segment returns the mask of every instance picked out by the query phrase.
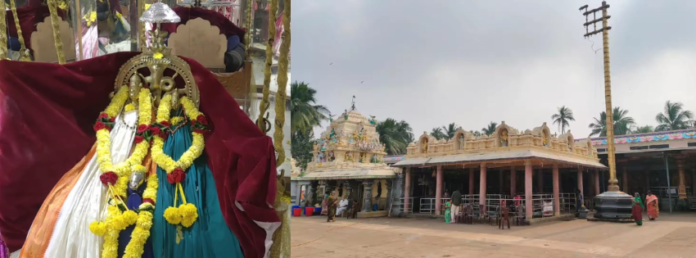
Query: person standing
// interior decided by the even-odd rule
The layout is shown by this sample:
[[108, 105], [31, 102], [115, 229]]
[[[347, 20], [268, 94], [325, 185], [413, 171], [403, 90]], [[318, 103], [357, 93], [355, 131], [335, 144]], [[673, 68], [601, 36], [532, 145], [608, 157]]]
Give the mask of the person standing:
[[335, 218], [339, 200], [338, 200], [336, 191], [333, 191], [329, 197], [327, 201], [328, 207], [328, 211], [327, 222], [335, 222]]
[[327, 215], [328, 213], [328, 203], [329, 193], [328, 190], [324, 197], [322, 201], [321, 208], [322, 208], [321, 215]]
[[353, 200], [352, 210], [352, 214], [350, 214], [350, 217], [354, 219], [357, 217], [357, 214], [360, 210], [361, 206], [360, 202], [356, 199]]
[[458, 189], [453, 192], [451, 199], [451, 203], [452, 205], [450, 213], [451, 220], [450, 223], [456, 223], [455, 219], [459, 212], [461, 207], [461, 202], [462, 196], [459, 190]]
[[642, 226], [642, 213], [644, 206], [642, 202], [641, 198], [638, 192], [637, 191], [634, 195], [633, 205], [632, 210], [632, 215], [635, 221], [638, 226]]
[[649, 189], [647, 193], [646, 200], [647, 212], [649, 220], [654, 220], [659, 217], [659, 211], [658, 198], [654, 195], [652, 193]]
[[451, 218], [451, 201], [447, 201], [446, 204], [446, 209], [444, 214], [445, 222], [447, 223], [451, 223], [452, 219]]

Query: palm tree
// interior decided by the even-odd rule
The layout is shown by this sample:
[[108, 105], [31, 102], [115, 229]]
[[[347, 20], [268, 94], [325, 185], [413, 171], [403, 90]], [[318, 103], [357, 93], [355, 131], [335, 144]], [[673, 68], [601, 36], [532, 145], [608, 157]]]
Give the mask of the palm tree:
[[454, 138], [456, 131], [460, 128], [454, 123], [450, 123], [449, 125], [445, 126], [442, 128], [444, 132], [445, 137], [443, 137], [447, 140]]
[[307, 164], [311, 161], [313, 154], [312, 155], [313, 145], [316, 141], [313, 134], [313, 130], [303, 131], [299, 130], [291, 134], [291, 146], [292, 144], [291, 152], [292, 156], [297, 162], [298, 167], [302, 168], [302, 170], [306, 169]]
[[290, 104], [291, 116], [291, 134], [293, 134], [297, 131], [307, 132], [312, 130], [313, 127], [319, 125], [320, 123], [328, 118], [329, 110], [325, 107], [321, 105], [314, 105], [316, 101], [315, 97], [316, 91], [303, 82], [296, 82], [291, 83], [291, 100]]
[[672, 103], [671, 101], [667, 101], [664, 108], [664, 113], [660, 113], [656, 115], [656, 119], [659, 124], [656, 128], [656, 131], [663, 131], [685, 129], [689, 127], [690, 119], [693, 119], [693, 114], [687, 110], [683, 110], [683, 104], [678, 102]]
[[[614, 133], [616, 135], [624, 135], [630, 133], [630, 129], [635, 123], [632, 117], [627, 117], [628, 110], [623, 110], [619, 107], [614, 107], [613, 111]], [[590, 124], [589, 127], [592, 131], [590, 135], [591, 136], [597, 135], [602, 136], [606, 136], [606, 112], [600, 112], [600, 119], [594, 118], [595, 122]]]
[[553, 119], [553, 123], [558, 125], [562, 135], [565, 133], [565, 128], [570, 126], [569, 125], [569, 121], [575, 121], [572, 110], [564, 106], [558, 108], [558, 113], [553, 115], [552, 115], [551, 119]]
[[489, 136], [494, 133], [497, 127], [498, 126], [496, 122], [490, 122], [488, 126], [483, 128], [482, 127], [482, 132], [487, 135]]
[[632, 133], [647, 133], [654, 132], [654, 130], [652, 126], [646, 125], [647, 126], [642, 126], [636, 127], [633, 131], [632, 129]]
[[388, 118], [384, 121], [378, 122], [376, 126], [376, 130], [379, 134], [379, 141], [385, 145], [386, 152], [390, 155], [394, 155], [405, 154], [408, 146], [413, 140], [413, 136], [410, 125], [407, 122], [403, 121], [398, 122], [392, 118]]
[[481, 132], [480, 131], [476, 131], [470, 130], [470, 132], [473, 136], [477, 137], [481, 136]]
[[433, 128], [430, 134], [430, 135], [434, 137], [438, 140], [443, 139], [441, 138], [446, 138], [447, 136], [443, 131], [441, 127], [435, 127], [437, 128]]

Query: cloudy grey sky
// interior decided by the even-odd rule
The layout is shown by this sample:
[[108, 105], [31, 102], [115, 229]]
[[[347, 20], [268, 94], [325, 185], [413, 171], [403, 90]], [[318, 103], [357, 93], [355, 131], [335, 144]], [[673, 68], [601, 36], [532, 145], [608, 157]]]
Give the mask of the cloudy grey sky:
[[[588, 39], [583, 39], [585, 18], [577, 8], [587, 3], [592, 9], [602, 3], [597, 0], [536, 0], [532, 1], [506, 0], [473, 1], [467, 0], [294, 0], [293, 5], [293, 52], [294, 80], [304, 81], [317, 90], [318, 101], [337, 115], [350, 106], [351, 96], [357, 96], [357, 109], [365, 115], [376, 115], [379, 121], [389, 117], [410, 122], [416, 137], [432, 128], [454, 122], [467, 130], [480, 130], [491, 121], [502, 122], [521, 130], [531, 129], [545, 122], [555, 131], [550, 118], [560, 106], [565, 105], [573, 110], [576, 120], [569, 125], [576, 139], [586, 137], [590, 132], [587, 125], [604, 110], [604, 89], [602, 63], [601, 35]], [[655, 117], [667, 100], [682, 102], [688, 110], [696, 111], [696, 1], [610, 0], [610, 38], [613, 104], [626, 109], [639, 125], [656, 125]]]

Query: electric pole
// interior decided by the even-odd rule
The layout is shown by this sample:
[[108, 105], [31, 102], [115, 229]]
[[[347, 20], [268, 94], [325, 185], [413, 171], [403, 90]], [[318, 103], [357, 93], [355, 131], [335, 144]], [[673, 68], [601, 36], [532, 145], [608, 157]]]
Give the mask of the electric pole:
[[[615, 148], [613, 118], [613, 110], [611, 98], [611, 82], [610, 69], [609, 42], [608, 33], [611, 28], [608, 24], [608, 20], [612, 17], [607, 14], [607, 11], [610, 6], [604, 0], [601, 6], [591, 10], [587, 10], [588, 6], [586, 5], [581, 7], [579, 11], [584, 11], [583, 14], [586, 19], [584, 26], [586, 29], [586, 34], [583, 36], [587, 38], [602, 32], [603, 44], [604, 75], [605, 89], [606, 123], [608, 162], [610, 173], [610, 178], [608, 182], [608, 191], [613, 192], [619, 191], [618, 181], [616, 177]], [[597, 13], [601, 11], [601, 17], [597, 19]], [[601, 28], [597, 29], [597, 23], [601, 22]], [[589, 15], [593, 15], [593, 20], [589, 20]], [[590, 29], [591, 25], [593, 27], [591, 32]]]

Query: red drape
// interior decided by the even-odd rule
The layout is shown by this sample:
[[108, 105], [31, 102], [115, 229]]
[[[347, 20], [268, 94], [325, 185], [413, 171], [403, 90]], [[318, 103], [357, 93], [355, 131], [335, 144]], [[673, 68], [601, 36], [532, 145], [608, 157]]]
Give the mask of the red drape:
[[[12, 252], [21, 248], [33, 220], [44, 199], [57, 181], [87, 153], [95, 140], [95, 134], [91, 127], [97, 116], [107, 105], [119, 67], [136, 53], [125, 52], [90, 59], [65, 65], [7, 61], [0, 61], [0, 232]], [[201, 93], [201, 109], [209, 118], [213, 130], [206, 138], [206, 154], [215, 179], [221, 206], [226, 221], [238, 238], [246, 257], [263, 257], [265, 232], [252, 221], [280, 222], [271, 204], [275, 201], [276, 180], [275, 155], [271, 139], [262, 133], [240, 109], [238, 104], [223, 88], [212, 73], [191, 59], [187, 59]]]
[[[26, 46], [31, 49], [31, 42], [30, 44], [31, 35], [36, 29], [36, 25], [41, 22], [43, 22], [45, 18], [50, 16], [50, 13], [48, 7], [44, 5], [29, 5], [17, 9], [18, 17], [19, 19], [23, 37], [25, 41]], [[8, 29], [9, 35], [13, 37], [17, 37], [17, 30], [14, 22], [14, 18], [13, 14], [11, 10], [6, 10], [6, 18]], [[59, 15], [64, 18], [64, 12], [59, 10]]]
[[174, 33], [179, 25], [184, 24], [191, 19], [201, 18], [208, 21], [213, 25], [218, 27], [220, 29], [220, 33], [228, 37], [235, 35], [239, 37], [241, 42], [244, 44], [244, 40], [245, 30], [237, 26], [223, 15], [215, 11], [201, 8], [177, 7], [172, 9], [182, 18], [179, 24], [162, 24], [162, 29], [170, 33]]

